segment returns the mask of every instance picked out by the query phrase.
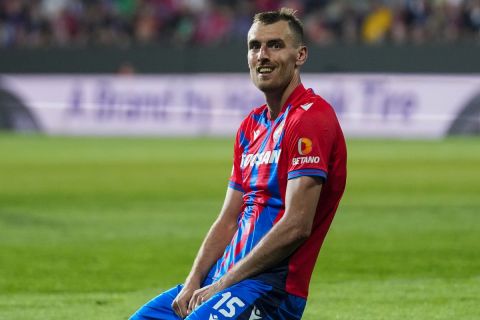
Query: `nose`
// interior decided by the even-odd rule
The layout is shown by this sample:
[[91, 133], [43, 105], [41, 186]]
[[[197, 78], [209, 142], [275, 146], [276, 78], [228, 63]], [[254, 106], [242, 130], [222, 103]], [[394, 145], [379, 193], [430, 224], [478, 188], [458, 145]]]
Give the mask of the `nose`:
[[257, 60], [260, 62], [264, 61], [268, 61], [269, 59], [269, 55], [268, 48], [264, 43], [260, 48], [260, 49], [257, 56]]

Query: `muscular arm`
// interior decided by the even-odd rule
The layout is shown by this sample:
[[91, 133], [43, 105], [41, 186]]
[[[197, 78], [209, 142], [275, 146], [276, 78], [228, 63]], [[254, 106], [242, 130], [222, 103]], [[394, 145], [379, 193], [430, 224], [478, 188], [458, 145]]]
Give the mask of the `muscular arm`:
[[222, 209], [218, 217], [211, 227], [204, 240], [198, 252], [189, 275], [186, 280], [186, 284], [191, 283], [200, 286], [212, 266], [221, 256], [223, 254], [226, 247], [230, 242], [238, 227], [237, 224], [237, 220], [241, 210], [243, 194], [239, 191], [229, 188], [228, 188]]
[[243, 193], [228, 187], [222, 209], [218, 217], [211, 227], [204, 240], [199, 250], [195, 259], [191, 270], [185, 282], [184, 288], [173, 302], [172, 307], [177, 314], [183, 318], [188, 314], [188, 305], [191, 297], [194, 291], [200, 288], [203, 281], [207, 275], [211, 267], [220, 257], [231, 240], [237, 229], [237, 219], [241, 209]]
[[290, 255], [310, 236], [318, 202], [322, 186], [321, 182], [315, 178], [307, 176], [303, 176], [288, 181], [286, 193], [286, 210], [284, 216], [280, 220], [264, 237], [247, 256], [236, 264], [218, 281], [210, 286], [197, 290], [191, 298], [190, 305], [190, 311], [199, 306], [202, 302], [208, 300], [212, 295], [241, 281], [268, 269], [276, 265]]
[[310, 235], [322, 185], [320, 181], [315, 178], [307, 176], [304, 176], [288, 181], [286, 193], [286, 210], [284, 215], [280, 221], [271, 229], [251, 252], [242, 260], [233, 267], [224, 277], [219, 280], [219, 289], [221, 290], [276, 265], [295, 251]]

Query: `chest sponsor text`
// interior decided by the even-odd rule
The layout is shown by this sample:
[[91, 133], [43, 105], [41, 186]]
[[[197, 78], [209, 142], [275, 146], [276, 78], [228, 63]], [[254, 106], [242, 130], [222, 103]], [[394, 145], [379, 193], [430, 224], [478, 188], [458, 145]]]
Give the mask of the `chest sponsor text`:
[[280, 158], [281, 149], [277, 150], [268, 150], [266, 151], [253, 154], [244, 154], [242, 155], [241, 166], [242, 169], [247, 167], [249, 166], [251, 167], [260, 165], [265, 164], [269, 164], [278, 163]]

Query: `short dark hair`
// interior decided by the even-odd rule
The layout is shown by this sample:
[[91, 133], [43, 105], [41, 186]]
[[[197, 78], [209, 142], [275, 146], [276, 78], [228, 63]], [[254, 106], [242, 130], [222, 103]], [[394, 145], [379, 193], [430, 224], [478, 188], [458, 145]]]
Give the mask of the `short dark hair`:
[[292, 31], [294, 35], [295, 39], [299, 45], [303, 45], [304, 41], [303, 24], [296, 15], [297, 11], [293, 9], [283, 7], [276, 11], [270, 11], [258, 13], [253, 17], [253, 23], [259, 22], [266, 25], [275, 23], [279, 21], [288, 21], [289, 27]]

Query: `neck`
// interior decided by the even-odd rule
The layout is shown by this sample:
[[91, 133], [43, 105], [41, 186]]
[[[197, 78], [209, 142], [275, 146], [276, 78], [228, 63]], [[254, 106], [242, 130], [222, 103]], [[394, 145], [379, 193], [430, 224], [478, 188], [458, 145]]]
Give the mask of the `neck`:
[[298, 74], [295, 75], [285, 89], [283, 88], [277, 91], [267, 92], [264, 93], [271, 120], [275, 120], [278, 116], [288, 98], [294, 90], [300, 83], [300, 78]]

